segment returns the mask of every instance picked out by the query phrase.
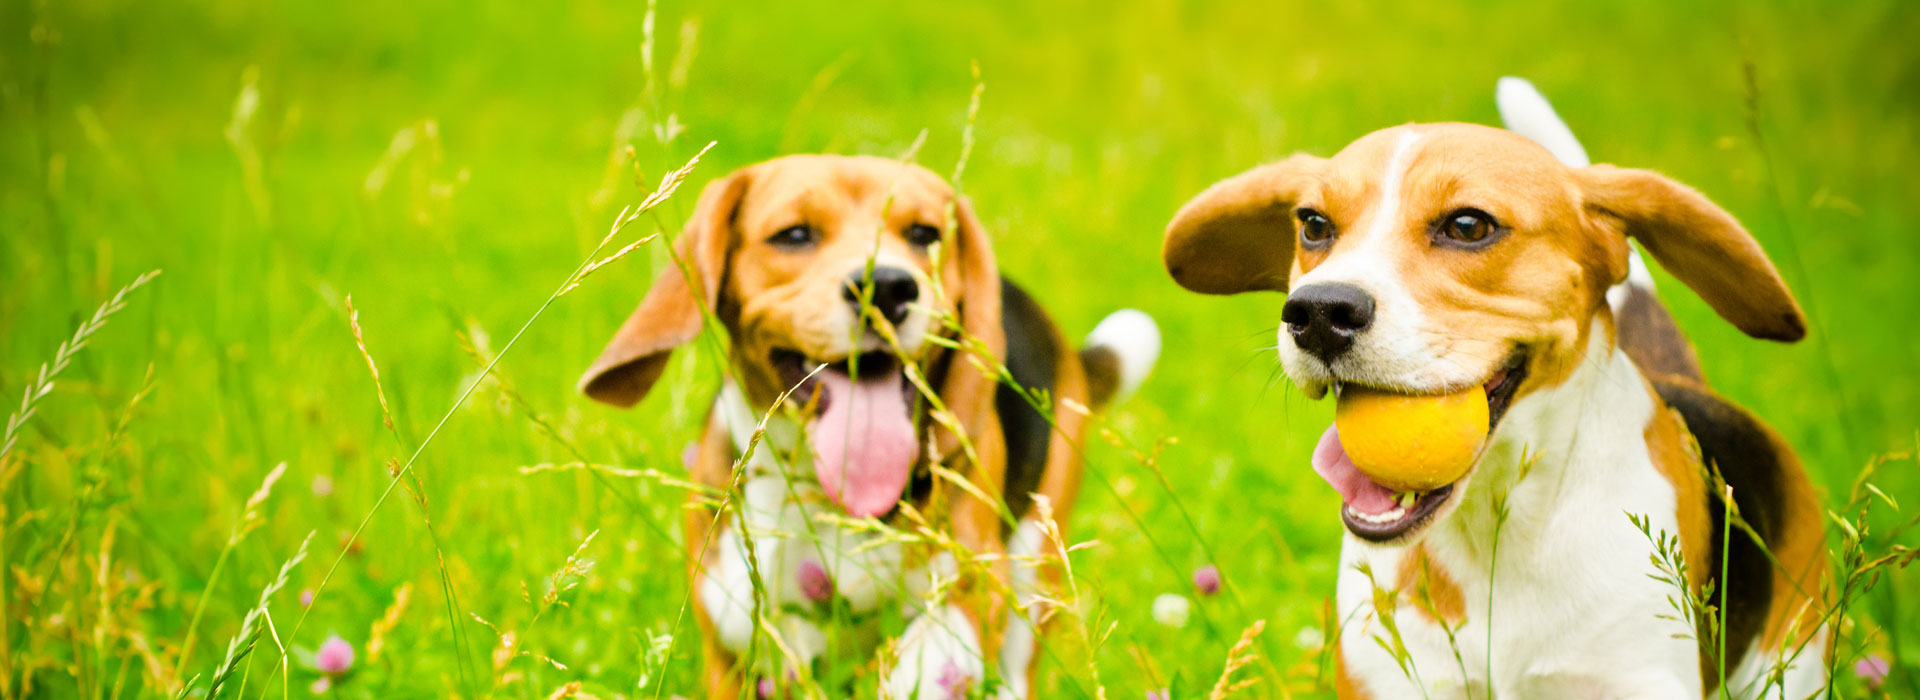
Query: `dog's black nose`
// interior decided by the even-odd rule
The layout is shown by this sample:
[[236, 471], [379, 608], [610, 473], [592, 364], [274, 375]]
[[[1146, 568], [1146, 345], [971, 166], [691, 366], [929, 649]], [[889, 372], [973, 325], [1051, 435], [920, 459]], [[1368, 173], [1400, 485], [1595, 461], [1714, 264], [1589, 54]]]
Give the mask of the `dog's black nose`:
[[1283, 307], [1282, 318], [1297, 346], [1326, 362], [1331, 362], [1351, 347], [1355, 337], [1367, 329], [1373, 319], [1375, 306], [1373, 298], [1365, 291], [1353, 285], [1337, 283], [1318, 283], [1304, 286], [1292, 292]]
[[[905, 320], [909, 311], [909, 304], [917, 300], [919, 291], [918, 285], [909, 271], [895, 267], [875, 267], [871, 274], [871, 306], [890, 323], [897, 324]], [[868, 278], [864, 271], [855, 271], [847, 280], [843, 288], [843, 298], [858, 311], [861, 303], [861, 292]]]

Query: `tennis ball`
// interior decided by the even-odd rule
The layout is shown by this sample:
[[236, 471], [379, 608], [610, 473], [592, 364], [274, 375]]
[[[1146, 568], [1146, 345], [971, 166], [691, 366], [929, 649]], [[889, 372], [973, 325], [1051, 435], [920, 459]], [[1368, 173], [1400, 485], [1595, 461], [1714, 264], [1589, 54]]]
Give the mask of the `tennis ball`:
[[1397, 491], [1425, 492], [1459, 480], [1471, 466], [1489, 430], [1489, 408], [1483, 387], [1476, 385], [1464, 391], [1445, 395], [1406, 395], [1348, 385], [1342, 389], [1338, 399], [1335, 420], [1342, 447], [1357, 468], [1376, 483]]

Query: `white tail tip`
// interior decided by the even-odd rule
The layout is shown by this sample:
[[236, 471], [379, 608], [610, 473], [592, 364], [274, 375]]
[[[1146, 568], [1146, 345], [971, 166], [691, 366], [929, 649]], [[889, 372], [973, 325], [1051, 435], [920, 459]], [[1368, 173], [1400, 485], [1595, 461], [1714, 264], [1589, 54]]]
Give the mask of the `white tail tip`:
[[1573, 167], [1584, 167], [1591, 164], [1588, 155], [1569, 127], [1557, 114], [1546, 97], [1527, 80], [1509, 76], [1498, 79], [1496, 89], [1496, 103], [1506, 128], [1540, 144], [1566, 165]]
[[1109, 348], [1119, 358], [1120, 380], [1112, 401], [1117, 402], [1133, 394], [1148, 376], [1161, 351], [1161, 336], [1157, 325], [1149, 315], [1137, 309], [1122, 309], [1107, 315], [1088, 335], [1084, 346]]

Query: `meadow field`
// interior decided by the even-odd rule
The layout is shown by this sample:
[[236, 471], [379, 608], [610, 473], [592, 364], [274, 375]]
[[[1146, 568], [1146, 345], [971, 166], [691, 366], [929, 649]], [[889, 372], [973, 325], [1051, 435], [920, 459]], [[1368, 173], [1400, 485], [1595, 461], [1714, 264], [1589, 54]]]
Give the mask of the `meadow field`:
[[[1495, 122], [1494, 80], [1524, 75], [1550, 96], [1597, 161], [1661, 170], [1700, 189], [1740, 218], [1771, 253], [1812, 319], [1809, 339], [1789, 346], [1747, 339], [1667, 274], [1655, 274], [1718, 389], [1766, 418], [1798, 449], [1834, 513], [1828, 539], [1842, 573], [1920, 541], [1911, 528], [1920, 504], [1920, 282], [1920, 7], [1910, 2], [1335, 3], [1003, 2], [321, 2], [2, 0], [0, 12], [0, 387], [9, 421], [0, 472], [0, 697], [698, 697], [699, 646], [681, 563], [682, 455], [719, 381], [712, 343], [678, 354], [658, 390], [633, 412], [610, 410], [576, 395], [573, 383], [668, 258], [657, 239], [554, 296], [582, 264], [656, 232], [674, 234], [702, 184], [739, 166], [793, 151], [904, 155], [951, 174], [969, 128], [974, 141], [961, 185], [996, 238], [1000, 269], [1025, 285], [1075, 337], [1121, 306], [1152, 313], [1166, 336], [1162, 360], [1145, 387], [1089, 433], [1085, 495], [1068, 531], [1079, 594], [1040, 675], [1048, 696], [1114, 698], [1207, 695], [1248, 630], [1237, 698], [1332, 697], [1324, 644], [1340, 535], [1337, 498], [1307, 465], [1332, 409], [1288, 386], [1271, 351], [1282, 296], [1204, 298], [1176, 287], [1160, 264], [1161, 232], [1176, 207], [1214, 180], [1299, 150], [1326, 155], [1370, 130], [1411, 121]], [[1836, 666], [1838, 697], [1920, 697], [1920, 573], [1894, 562], [1853, 582]], [[710, 143], [682, 189], [600, 248], [615, 217]], [[865, 661], [795, 697], [873, 697]], [[1192, 600], [1186, 625], [1156, 621], [1152, 602], [1164, 593]], [[1190, 575], [1211, 564], [1226, 582], [1216, 596], [1196, 593]], [[1861, 660], [1891, 666], [1884, 679], [1855, 677]]]

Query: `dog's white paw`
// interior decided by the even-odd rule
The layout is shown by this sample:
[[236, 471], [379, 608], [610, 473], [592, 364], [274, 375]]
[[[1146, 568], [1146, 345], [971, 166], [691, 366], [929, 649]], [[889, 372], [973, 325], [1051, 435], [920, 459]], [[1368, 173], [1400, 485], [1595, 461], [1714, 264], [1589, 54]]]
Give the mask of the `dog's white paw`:
[[885, 680], [885, 696], [897, 700], [953, 700], [966, 697], [985, 677], [981, 650], [972, 621], [955, 605], [944, 605], [929, 611], [911, 623], [898, 640], [899, 657]]

